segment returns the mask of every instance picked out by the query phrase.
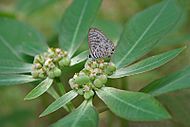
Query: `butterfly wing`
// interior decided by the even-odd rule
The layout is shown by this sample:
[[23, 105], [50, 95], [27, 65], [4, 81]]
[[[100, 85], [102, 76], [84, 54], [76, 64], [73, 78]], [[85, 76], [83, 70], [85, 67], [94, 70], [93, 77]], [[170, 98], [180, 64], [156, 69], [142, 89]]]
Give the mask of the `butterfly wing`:
[[114, 48], [115, 48], [113, 43], [99, 30], [95, 28], [90, 28], [88, 34], [88, 40], [90, 52], [91, 57], [94, 59], [100, 58], [109, 57], [114, 53]]

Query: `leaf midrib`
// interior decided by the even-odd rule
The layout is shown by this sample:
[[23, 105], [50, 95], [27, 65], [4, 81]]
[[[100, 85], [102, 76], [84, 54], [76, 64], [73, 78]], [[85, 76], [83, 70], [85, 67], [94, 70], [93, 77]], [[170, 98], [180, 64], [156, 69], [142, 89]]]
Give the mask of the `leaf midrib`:
[[87, 4], [89, 0], [86, 0], [84, 4], [83, 8], [81, 12], [81, 14], [76, 27], [73, 37], [71, 43], [71, 47], [69, 51], [69, 57], [72, 57], [73, 53], [74, 42], [75, 42], [77, 35], [79, 31], [79, 29], [81, 25], [84, 15], [85, 9], [86, 11]]
[[0, 34], [0, 38], [1, 42], [3, 42], [4, 45], [16, 56], [19, 60], [23, 60], [20, 56], [14, 49], [6, 40], [7, 39], [4, 39]]
[[[49, 114], [55, 111], [61, 107], [65, 105], [70, 101], [77, 96], [76, 92], [72, 91], [71, 91], [65, 94], [61, 97], [57, 99], [57, 100], [59, 103], [55, 104], [60, 106], [55, 106], [57, 107], [53, 110], [52, 111], [52, 107], [50, 104], [51, 107], [49, 107], [50, 109], [47, 108], [42, 114], [42, 116]], [[66, 99], [65, 100], [61, 99], [63, 98], [70, 98], [66, 100]], [[63, 100], [63, 101], [58, 101], [58, 99], [61, 100]], [[67, 94], [67, 97], [65, 97], [66, 95]], [[49, 110], [52, 112], [47, 111]]]
[[72, 127], [76, 127], [76, 123], [80, 120], [78, 119], [82, 119], [81, 118], [85, 113], [88, 107], [88, 105], [83, 105], [85, 106], [80, 109], [83, 111], [79, 113], [79, 117], [78, 115], [76, 119], [71, 126]]
[[[176, 54], [173, 56], [173, 55], [173, 54], [167, 56], [162, 58], [163, 59], [160, 59], [152, 63], [148, 64], [144, 66], [142, 66], [139, 68], [137, 68], [127, 72], [127, 73], [124, 72], [123, 74], [118, 74], [121, 75], [129, 76], [130, 75], [126, 75], [131, 73], [142, 69], [153, 65], [159, 63], [159, 62], [164, 60], [170, 57], [174, 56], [172, 57], [174, 57], [178, 55], [180, 53], [178, 53]], [[126, 70], [130, 68], [130, 66], [126, 68]], [[162, 64], [164, 64], [166, 62], [168, 62], [168, 60], [163, 63]], [[146, 71], [150, 70], [149, 68], [148, 70], [144, 70]], [[142, 72], [144, 72], [143, 70]], [[135, 72], [135, 74], [136, 74], [136, 73]]]
[[163, 117], [160, 115], [159, 115], [156, 113], [151, 112], [147, 110], [145, 110], [136, 106], [132, 104], [127, 102], [126, 100], [126, 102], [122, 100], [116, 96], [115, 96], [104, 90], [102, 90], [110, 96], [116, 99], [117, 100], [118, 100], [129, 106], [133, 108], [141, 111], [146, 113], [154, 115], [159, 117]]
[[[175, 79], [171, 82], [164, 86], [157, 89], [156, 90], [155, 94], [154, 92], [149, 94], [153, 94], [154, 96], [159, 95], [160, 95], [160, 92], [158, 92], [163, 90], [163, 88], [166, 88], [172, 85], [176, 82], [182, 79], [188, 75], [187, 73], [187, 75], [183, 75], [182, 77]], [[162, 92], [161, 91], [161, 93], [162, 93]]]
[[138, 44], [143, 38], [150, 29], [152, 26], [156, 21], [162, 13], [168, 4], [169, 2], [169, 0], [168, 1], [165, 5], [165, 6], [162, 7], [159, 12], [152, 21], [149, 25], [141, 35], [132, 47], [128, 52], [116, 65], [118, 68], [121, 64], [126, 58], [133, 50], [136, 46], [137, 44], [138, 46]]

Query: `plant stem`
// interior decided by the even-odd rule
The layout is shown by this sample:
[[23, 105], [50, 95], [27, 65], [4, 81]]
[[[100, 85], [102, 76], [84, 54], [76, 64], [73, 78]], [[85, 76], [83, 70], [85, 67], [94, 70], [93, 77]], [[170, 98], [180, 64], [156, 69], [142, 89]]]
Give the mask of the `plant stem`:
[[[60, 78], [56, 79], [56, 85], [57, 85], [59, 90], [62, 96], [63, 95], [66, 93], [66, 92], [63, 84], [62, 84], [60, 79], [58, 79]], [[75, 109], [73, 104], [71, 103], [73, 102], [68, 102], [66, 105], [67, 109], [68, 107], [69, 112], [71, 112]]]
[[[124, 78], [122, 78], [121, 81], [121, 86], [123, 90], [128, 90], [128, 81], [126, 77]], [[128, 121], [120, 118], [119, 120], [120, 122], [120, 126], [123, 127], [127, 127], [128, 125]]]

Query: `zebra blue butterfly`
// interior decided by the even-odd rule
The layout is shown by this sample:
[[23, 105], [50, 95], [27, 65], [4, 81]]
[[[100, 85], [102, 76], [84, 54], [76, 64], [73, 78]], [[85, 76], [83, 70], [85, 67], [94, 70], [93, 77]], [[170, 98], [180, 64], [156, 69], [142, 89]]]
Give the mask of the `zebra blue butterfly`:
[[114, 53], [115, 47], [111, 40], [108, 39], [101, 31], [96, 28], [90, 28], [88, 34], [88, 42], [90, 53], [89, 58], [96, 59], [101, 58], [112, 57], [110, 56]]

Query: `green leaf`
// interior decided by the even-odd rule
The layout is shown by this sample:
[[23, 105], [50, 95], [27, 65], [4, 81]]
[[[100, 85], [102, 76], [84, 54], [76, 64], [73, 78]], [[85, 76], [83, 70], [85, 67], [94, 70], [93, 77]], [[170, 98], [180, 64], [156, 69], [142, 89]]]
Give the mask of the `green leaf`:
[[41, 113], [40, 117], [47, 115], [57, 110], [62, 107], [75, 98], [78, 94], [73, 90], [67, 93], [55, 100], [52, 104], [47, 107], [45, 111]]
[[44, 80], [37, 86], [31, 91], [28, 93], [24, 99], [25, 100], [29, 100], [34, 99], [38, 97], [48, 90], [48, 89], [51, 85], [53, 83], [53, 79], [47, 78]]
[[155, 99], [151, 96], [147, 94], [138, 92], [131, 92], [117, 89], [109, 87], [104, 87], [96, 92], [97, 94], [104, 102], [112, 112], [121, 117], [128, 120], [139, 121], [152, 121], [166, 119], [170, 118], [170, 116], [168, 113], [160, 103]]
[[180, 49], [175, 49], [161, 54], [150, 57], [145, 59], [130, 66], [123, 68], [121, 68], [117, 70], [116, 71], [113, 75], [109, 76], [109, 78], [119, 78], [123, 77], [137, 74], [152, 70], [166, 63], [174, 58], [180, 53], [182, 52], [184, 48], [178, 48]]
[[156, 43], [168, 33], [170, 32], [173, 27], [174, 27], [181, 16], [183, 11], [179, 7], [176, 2], [175, 0], [166, 0], [147, 9], [142, 12], [139, 13], [130, 20], [124, 29], [124, 30], [118, 43], [118, 45], [114, 54], [113, 53], [112, 61], [116, 64], [117, 68], [121, 68], [130, 64], [138, 59], [150, 51], [156, 44]]
[[122, 25], [116, 22], [114, 22], [110, 20], [96, 19], [98, 20], [95, 20], [92, 26], [101, 30], [102, 30], [113, 43], [114, 43], [115, 45], [118, 40], [121, 34], [122, 30]]
[[75, 65], [81, 62], [82, 62], [88, 58], [89, 52], [87, 49], [86, 51], [84, 51], [71, 59], [71, 66]]
[[59, 0], [19, 0], [16, 6], [16, 10], [23, 12], [27, 14], [30, 14], [36, 11], [43, 9], [49, 5], [50, 5], [56, 2], [57, 1]]
[[190, 88], [190, 66], [187, 67], [177, 72], [171, 74], [165, 77], [159, 79], [152, 82], [142, 89], [140, 90], [142, 91], [150, 94], [155, 96], [159, 96], [158, 95], [170, 92], [177, 90], [183, 89], [186, 88]]
[[0, 74], [4, 74], [17, 73], [22, 73], [31, 72], [32, 70], [32, 64], [22, 62], [10, 60], [0, 60]]
[[35, 79], [31, 76], [27, 75], [0, 75], [0, 86], [7, 85], [5, 86], [10, 85], [16, 85], [32, 82], [36, 81], [39, 79]]
[[102, 0], [74, 0], [72, 4], [70, 6], [66, 11], [60, 25], [60, 30], [59, 37], [60, 47], [67, 51], [70, 59], [79, 47], [81, 43], [87, 35], [88, 30], [92, 22], [95, 17], [100, 5]]
[[24, 53], [33, 56], [34, 56], [47, 50], [48, 47], [46, 43], [45, 43], [46, 41], [42, 35], [32, 27], [15, 20], [6, 18], [0, 18], [0, 46], [0, 59], [23, 60], [22, 59], [20, 55], [22, 53]]
[[52, 127], [98, 127], [98, 114], [96, 110], [92, 105], [92, 102], [90, 102], [84, 101], [80, 106], [71, 113], [51, 126]]

